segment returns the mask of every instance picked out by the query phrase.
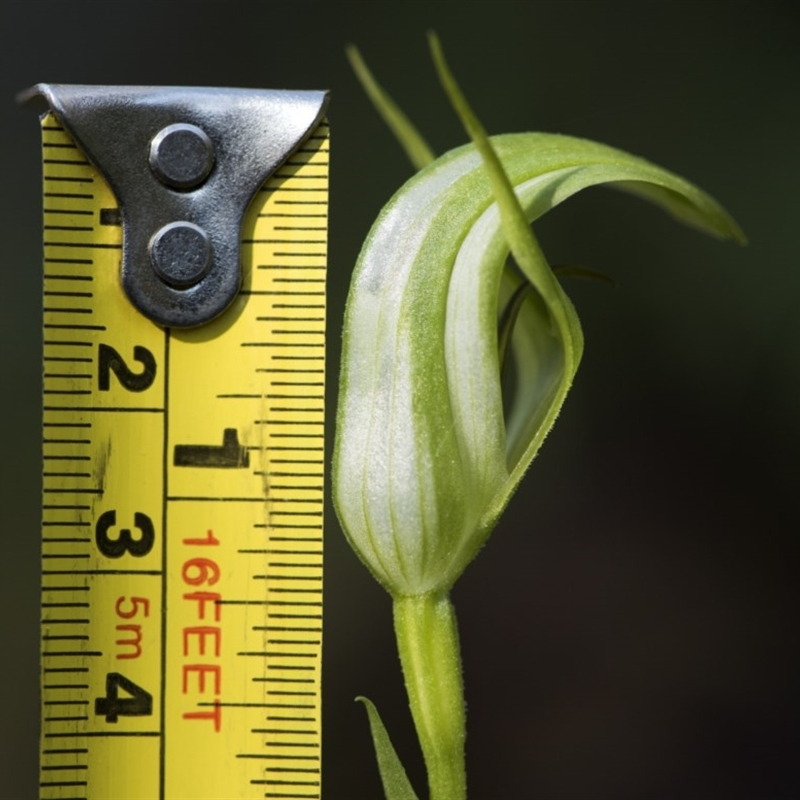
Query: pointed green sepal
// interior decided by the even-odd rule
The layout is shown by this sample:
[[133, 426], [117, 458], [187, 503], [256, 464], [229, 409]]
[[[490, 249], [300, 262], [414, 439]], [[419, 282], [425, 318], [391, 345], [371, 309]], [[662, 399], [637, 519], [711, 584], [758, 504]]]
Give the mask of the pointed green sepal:
[[387, 125], [393, 133], [414, 167], [419, 170], [435, 160], [435, 156], [431, 148], [418, 130], [375, 78], [363, 59], [357, 47], [350, 45], [345, 49], [352, 68], [362, 87]]

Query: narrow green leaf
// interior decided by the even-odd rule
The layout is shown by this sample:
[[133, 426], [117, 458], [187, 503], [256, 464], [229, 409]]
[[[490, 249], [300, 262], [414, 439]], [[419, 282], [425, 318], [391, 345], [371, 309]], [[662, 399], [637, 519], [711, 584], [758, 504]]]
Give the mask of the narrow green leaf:
[[346, 49], [346, 54], [359, 81], [378, 112], [392, 131], [414, 167], [419, 170], [434, 161], [435, 155], [418, 130], [385, 90], [375, 79], [362, 57], [357, 47], [350, 44]]
[[416, 795], [389, 737], [376, 708], [372, 702], [365, 697], [356, 697], [357, 701], [363, 704], [367, 712], [373, 741], [376, 753], [380, 775], [384, 789], [386, 800], [419, 800]]

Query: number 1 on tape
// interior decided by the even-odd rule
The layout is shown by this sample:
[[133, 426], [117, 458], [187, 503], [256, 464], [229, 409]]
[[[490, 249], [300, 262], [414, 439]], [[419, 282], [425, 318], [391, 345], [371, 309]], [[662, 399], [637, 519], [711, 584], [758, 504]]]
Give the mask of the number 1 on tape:
[[42, 680], [41, 798], [317, 798], [320, 794], [324, 345], [328, 159], [325, 94], [131, 88], [40, 86], [52, 110], [42, 118], [44, 179], [44, 331]]

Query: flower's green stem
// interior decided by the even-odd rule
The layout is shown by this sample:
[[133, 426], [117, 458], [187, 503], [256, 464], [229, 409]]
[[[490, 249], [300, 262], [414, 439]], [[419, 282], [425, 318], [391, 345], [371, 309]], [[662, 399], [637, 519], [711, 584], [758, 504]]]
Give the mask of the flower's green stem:
[[394, 598], [395, 631], [411, 709], [427, 768], [430, 800], [464, 800], [466, 796], [466, 780], [464, 755], [465, 735], [465, 713], [459, 642], [454, 609], [446, 593]]

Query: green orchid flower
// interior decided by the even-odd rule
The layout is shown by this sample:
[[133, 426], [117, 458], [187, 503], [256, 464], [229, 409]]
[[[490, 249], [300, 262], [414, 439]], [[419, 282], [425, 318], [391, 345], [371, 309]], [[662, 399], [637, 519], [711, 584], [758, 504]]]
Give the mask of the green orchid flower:
[[[527, 224], [583, 188], [604, 183], [659, 204], [676, 217], [710, 233], [742, 239], [738, 226], [714, 200], [690, 183], [642, 159], [591, 141], [543, 133], [492, 136], [490, 145], [499, 162], [489, 166], [495, 182], [511, 182], [518, 198], [496, 198], [478, 147], [470, 145], [453, 150], [419, 172], [387, 203], [366, 239], [352, 279], [345, 320], [334, 471], [334, 500], [347, 537], [378, 580], [394, 595], [416, 595], [449, 588], [483, 544], [553, 424], [573, 380], [584, 344], [576, 312], [541, 252]], [[516, 390], [505, 416], [498, 343], [498, 315], [518, 286], [526, 282], [534, 289], [523, 296], [509, 344], [517, 372]], [[505, 269], [510, 247], [522, 274]], [[516, 230], [509, 236], [502, 222], [503, 211]]]
[[[346, 308], [333, 477], [334, 503], [345, 534], [356, 553], [394, 599], [396, 629], [411, 704], [427, 764], [432, 798], [464, 797], [461, 679], [455, 620], [448, 591], [485, 542], [559, 414], [580, 362], [584, 341], [577, 314], [536, 241], [529, 224], [583, 188], [605, 184], [649, 200], [681, 220], [715, 236], [745, 240], [736, 223], [711, 197], [685, 180], [642, 159], [596, 142], [542, 132], [488, 137], [462, 96], [434, 39], [431, 47], [441, 82], [473, 141], [427, 164], [397, 192], [381, 212], [367, 238], [354, 271]], [[420, 165], [427, 161], [425, 144], [395, 108], [368, 75], [367, 87]], [[511, 397], [504, 395], [502, 370], [505, 359], [512, 359], [516, 377]], [[378, 713], [369, 706], [374, 731]]]

